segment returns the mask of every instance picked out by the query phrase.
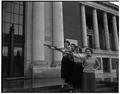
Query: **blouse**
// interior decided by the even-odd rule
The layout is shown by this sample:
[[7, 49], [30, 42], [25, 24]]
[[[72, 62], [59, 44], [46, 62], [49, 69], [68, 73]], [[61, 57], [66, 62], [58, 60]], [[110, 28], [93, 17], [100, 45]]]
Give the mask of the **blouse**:
[[99, 60], [98, 62], [97, 58], [91, 57], [88, 58], [86, 57], [83, 62], [83, 66], [84, 68], [83, 72], [89, 72], [87, 73], [91, 72], [89, 73], [93, 72], [91, 73], [95, 72], [96, 69], [100, 67]]
[[82, 61], [84, 60], [80, 59], [84, 57], [84, 55], [80, 53], [73, 53], [74, 57], [74, 62], [75, 62], [79, 63], [77, 62], [82, 63]]
[[[69, 45], [68, 48], [63, 48], [61, 49], [63, 53], [63, 56], [67, 56], [67, 51], [69, 54], [69, 50], [70, 52], [71, 50]], [[64, 54], [64, 52], [65, 52], [65, 53]]]

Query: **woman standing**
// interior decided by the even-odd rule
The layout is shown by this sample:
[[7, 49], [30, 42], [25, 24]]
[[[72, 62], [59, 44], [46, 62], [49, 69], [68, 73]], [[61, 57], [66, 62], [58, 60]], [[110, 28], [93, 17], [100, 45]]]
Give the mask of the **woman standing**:
[[83, 92], [88, 92], [86, 93], [91, 92], [95, 92], [96, 88], [95, 74], [95, 70], [99, 68], [100, 66], [99, 62], [98, 62], [97, 58], [93, 57], [92, 56], [93, 51], [92, 50], [91, 48], [87, 48], [85, 49], [86, 57], [84, 58], [83, 65], [84, 68], [83, 73], [83, 84], [82, 82], [83, 87], [81, 88], [83, 88]]
[[72, 53], [75, 51], [76, 45], [75, 44], [71, 44], [70, 47], [71, 49], [69, 54], [68, 55], [68, 60], [69, 62], [67, 64], [67, 69], [66, 67], [67, 73], [67, 79], [66, 77], [67, 81], [67, 82], [72, 89], [72, 82], [73, 78], [72, 80], [73, 74], [73, 70], [74, 62]]
[[69, 61], [70, 63], [69, 57], [67, 53], [69, 53], [71, 51], [70, 46], [70, 42], [68, 41], [64, 41], [64, 47], [65, 48], [61, 49], [64, 53], [63, 52], [63, 57], [61, 63], [61, 77], [63, 80], [64, 84], [61, 86], [64, 87], [64, 85], [68, 83], [68, 76], [69, 72], [68, 74], [68, 69]]
[[73, 86], [76, 90], [76, 92], [79, 92], [81, 88], [82, 81], [83, 71], [83, 65], [82, 67], [83, 60], [79, 58], [81, 58], [85, 56], [81, 53], [82, 51], [82, 50], [80, 46], [79, 46], [77, 47], [76, 48], [76, 49], [74, 53], [73, 52], [74, 60], [75, 65], [74, 63], [73, 76]]

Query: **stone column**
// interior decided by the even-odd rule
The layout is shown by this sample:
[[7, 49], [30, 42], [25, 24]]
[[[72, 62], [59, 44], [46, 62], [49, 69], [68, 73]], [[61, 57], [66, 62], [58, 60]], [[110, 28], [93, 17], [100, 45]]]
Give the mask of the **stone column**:
[[103, 14], [103, 21], [105, 33], [106, 48], [108, 50], [110, 50], [110, 46], [109, 33], [108, 26], [107, 13], [105, 11]]
[[111, 73], [112, 71], [112, 62], [110, 57], [108, 64], [109, 62], [109, 67]]
[[[64, 39], [63, 24], [63, 9], [62, 2], [53, 2], [53, 46], [56, 46], [62, 48], [60, 47], [64, 47]], [[54, 51], [54, 64], [55, 66], [57, 62], [57, 64], [61, 62], [62, 57], [62, 53], [57, 51]]]
[[81, 14], [82, 26], [82, 34], [83, 46], [84, 48], [88, 46], [87, 39], [87, 34], [86, 23], [86, 19], [85, 6], [83, 5], [81, 5]]
[[25, 32], [26, 30], [25, 35], [25, 56], [24, 71], [24, 76], [27, 77], [32, 77], [32, 59], [31, 61], [32, 57], [31, 49], [32, 43], [32, 2], [27, 2], [25, 8], [26, 13], [25, 14], [25, 24], [26, 22], [25, 27]]
[[[53, 23], [52, 18], [53, 18], [52, 15], [52, 3], [54, 2], [45, 2], [45, 44], [53, 45], [52, 44], [52, 38], [53, 36], [52, 31], [53, 33], [52, 26], [53, 28], [52, 23], [53, 25], [52, 21]], [[47, 64], [47, 66], [51, 66], [51, 65], [53, 62], [53, 50], [52, 50], [47, 47], [45, 47], [45, 61]]]
[[98, 24], [97, 12], [96, 9], [93, 9], [93, 25], [94, 35], [95, 47], [97, 49], [101, 48], [100, 47], [99, 37]]
[[[25, 52], [24, 58], [25, 56], [24, 60], [25, 58], [24, 63], [24, 74], [25, 78], [33, 78], [33, 73], [32, 58], [32, 54], [31, 50], [32, 46], [32, 2], [26, 2], [25, 11], [26, 11], [25, 14], [25, 24], [26, 22], [25, 27], [25, 45], [24, 50], [25, 48], [24, 52], [25, 50], [24, 54]], [[24, 80], [24, 88], [28, 88], [29, 87], [30, 89], [30, 85], [32, 88], [33, 84], [33, 81], [31, 80]]]
[[115, 50], [118, 50], [118, 46], [119, 48], [118, 43], [119, 41], [118, 40], [117, 29], [116, 16], [114, 16], [112, 17], [113, 25], [113, 32], [114, 40]]
[[33, 38], [32, 43], [32, 60], [33, 64], [37, 64], [35, 63], [39, 64], [43, 62], [44, 64], [44, 57], [45, 59], [44, 52], [44, 48], [43, 43], [44, 45], [44, 41], [45, 33], [44, 35], [45, 31], [44, 18], [45, 14], [44, 16], [44, 2], [33, 2], [33, 31], [32, 29], [33, 34], [31, 35], [33, 36], [32, 40]]

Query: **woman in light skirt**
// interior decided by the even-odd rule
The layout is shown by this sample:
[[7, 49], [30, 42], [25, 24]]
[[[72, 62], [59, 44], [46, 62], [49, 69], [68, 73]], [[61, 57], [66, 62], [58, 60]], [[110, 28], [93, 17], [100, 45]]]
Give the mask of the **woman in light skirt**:
[[90, 48], [86, 48], [85, 50], [86, 56], [83, 61], [83, 68], [84, 66], [83, 75], [82, 88], [83, 92], [88, 93], [94, 93], [96, 89], [96, 83], [95, 74], [95, 70], [97, 70], [100, 66], [100, 64], [98, 60], [96, 60], [98, 59], [92, 56], [93, 50]]

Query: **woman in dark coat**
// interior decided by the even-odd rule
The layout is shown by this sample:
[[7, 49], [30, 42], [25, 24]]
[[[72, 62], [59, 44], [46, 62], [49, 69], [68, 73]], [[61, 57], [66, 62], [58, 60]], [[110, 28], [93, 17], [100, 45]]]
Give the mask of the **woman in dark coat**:
[[[68, 54], [65, 54], [70, 52], [70, 42], [68, 41], [64, 41], [64, 48], [61, 50], [66, 53], [63, 53], [63, 57], [61, 63], [61, 78], [63, 79], [64, 83], [64, 84], [68, 83], [68, 73], [69, 75], [68, 71], [69, 73], [68, 68], [69, 62], [70, 62]], [[62, 88], [64, 86], [63, 84]]]
[[73, 68], [74, 64], [74, 61], [72, 53], [75, 51], [76, 45], [74, 44], [69, 45], [71, 46], [71, 50], [69, 55], [68, 53], [68, 58], [67, 69], [66, 67], [67, 71], [67, 83], [68, 83], [71, 88], [72, 86], [73, 81], [72, 83], [73, 80], [72, 78], [73, 76], [73, 70], [74, 66]]

